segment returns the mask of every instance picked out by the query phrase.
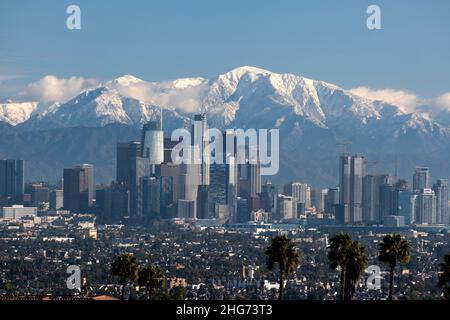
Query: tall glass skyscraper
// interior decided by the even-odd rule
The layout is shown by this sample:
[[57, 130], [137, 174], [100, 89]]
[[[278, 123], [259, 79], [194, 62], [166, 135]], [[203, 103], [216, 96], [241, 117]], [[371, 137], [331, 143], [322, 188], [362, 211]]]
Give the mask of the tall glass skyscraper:
[[364, 165], [364, 156], [360, 154], [352, 155], [346, 153], [341, 155], [340, 160], [340, 203], [342, 207], [343, 215], [342, 219], [344, 223], [358, 223], [362, 222], [362, 205], [363, 187]]
[[444, 224], [449, 225], [449, 217], [448, 194], [448, 179], [439, 179], [433, 187], [434, 192], [436, 197], [436, 224]]
[[141, 146], [142, 150], [141, 157], [149, 159], [149, 163], [152, 165], [160, 164], [164, 162], [164, 137], [160, 121], [151, 121], [143, 126], [141, 142]]
[[429, 182], [430, 180], [430, 172], [428, 167], [415, 167], [415, 172], [413, 176], [413, 192], [419, 192], [423, 189], [430, 188]]
[[92, 205], [94, 194], [93, 171], [93, 166], [89, 164], [81, 164], [73, 168], [68, 168], [64, 169], [64, 181], [63, 200], [64, 208], [73, 212], [87, 212]]
[[0, 197], [20, 197], [24, 192], [24, 160], [0, 160]]

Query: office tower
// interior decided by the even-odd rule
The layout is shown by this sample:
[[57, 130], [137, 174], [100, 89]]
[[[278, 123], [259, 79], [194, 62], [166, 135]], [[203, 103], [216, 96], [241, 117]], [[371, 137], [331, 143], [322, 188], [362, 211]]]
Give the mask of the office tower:
[[176, 141], [172, 141], [171, 138], [167, 137], [168, 138], [164, 138], [164, 164], [172, 163], [173, 162], [172, 157], [172, 151], [175, 146], [179, 143], [180, 143], [182, 139], [180, 137], [180, 140]]
[[448, 179], [440, 179], [434, 184], [433, 188], [436, 198], [436, 224], [444, 224], [449, 225], [449, 218], [448, 195]]
[[209, 143], [208, 128], [206, 117], [206, 115], [202, 114], [195, 114], [194, 117], [194, 122], [192, 126], [192, 135], [191, 133], [192, 141], [192, 146], [198, 147], [199, 152], [200, 176], [201, 174], [200, 185], [209, 185], [210, 157], [209, 150], [206, 148]]
[[273, 185], [270, 180], [266, 180], [268, 181], [262, 186], [261, 195], [261, 207], [267, 212], [271, 213], [275, 213], [276, 211], [276, 201], [278, 194], [278, 190], [277, 186]]
[[24, 160], [0, 160], [0, 197], [11, 197], [20, 198], [24, 193]]
[[283, 192], [283, 194], [288, 196], [292, 196], [297, 206], [298, 212], [298, 213], [303, 214], [304, 214], [307, 207], [308, 197], [308, 185], [303, 183], [297, 182], [291, 182], [289, 183], [284, 185]]
[[317, 212], [320, 213], [324, 213], [325, 211], [325, 207], [326, 197], [328, 193], [328, 189], [321, 189], [318, 193], [315, 199], [315, 207]]
[[381, 219], [379, 213], [379, 195], [380, 181], [379, 176], [371, 175], [364, 175], [363, 182], [363, 222], [367, 224], [375, 224], [380, 223]]
[[49, 208], [55, 210], [59, 210], [63, 208], [63, 190], [54, 190], [50, 192], [49, 197]]
[[160, 203], [161, 217], [164, 219], [170, 219], [176, 217], [176, 201], [174, 201], [174, 184], [173, 182], [174, 180], [172, 176], [158, 176], [161, 182], [160, 187]]
[[189, 162], [180, 164], [180, 174], [179, 199], [196, 201], [198, 189], [201, 181], [201, 171], [200, 164], [194, 162], [194, 160], [198, 155], [199, 150], [197, 146], [192, 146], [183, 151], [189, 153], [186, 156]]
[[340, 203], [342, 206], [343, 219], [344, 223], [358, 223], [362, 222], [362, 182], [364, 174], [364, 157], [359, 154], [354, 155], [344, 154], [340, 158]]
[[307, 186], [306, 191], [305, 203], [305, 207], [306, 209], [310, 209], [311, 207], [312, 200], [311, 189], [309, 186]]
[[415, 167], [415, 172], [413, 176], [413, 192], [421, 192], [422, 189], [426, 189], [429, 188], [430, 175], [429, 168], [425, 167]]
[[435, 194], [433, 190], [429, 188], [421, 189], [421, 193], [417, 194], [416, 203], [416, 213], [415, 222], [419, 224], [436, 224], [436, 198]]
[[335, 214], [335, 210], [337, 205], [339, 205], [340, 200], [340, 196], [339, 187], [335, 187], [333, 188], [329, 188], [325, 197], [325, 213]]
[[292, 182], [285, 184], [283, 188], [283, 194], [288, 196], [292, 196], [296, 202], [305, 202], [306, 200], [306, 184], [303, 184], [299, 182]]
[[297, 211], [294, 198], [291, 196], [287, 196], [279, 194], [277, 198], [277, 218], [281, 220], [285, 220], [298, 218], [297, 217]]
[[225, 211], [224, 205], [228, 207], [228, 218], [235, 219], [235, 212], [237, 193], [237, 168], [234, 157], [230, 156], [228, 158], [228, 163], [219, 164], [217, 163], [211, 164], [210, 169], [209, 201], [210, 207], [210, 215], [217, 218], [218, 214], [218, 210]]
[[190, 218], [195, 219], [196, 217], [196, 211], [195, 201], [189, 200], [180, 199], [179, 201], [178, 199], [178, 207], [177, 214], [179, 218]]
[[237, 200], [237, 217], [236, 222], [241, 223], [248, 222], [250, 219], [250, 212], [249, 208], [248, 201], [247, 199], [238, 197]]
[[110, 185], [103, 186], [96, 190], [96, 204], [98, 217], [103, 221], [101, 222], [115, 223], [119, 222], [130, 215], [130, 191], [124, 183], [114, 182]]
[[29, 192], [31, 196], [31, 205], [38, 208], [39, 204], [50, 202], [49, 201], [49, 196], [50, 192], [48, 187], [46, 185], [42, 184], [34, 184], [30, 186], [29, 187]]
[[261, 185], [260, 164], [257, 160], [248, 162], [250, 163], [240, 164], [237, 166], [238, 170], [238, 196], [249, 199], [253, 196], [255, 196], [261, 192]]
[[161, 202], [161, 190], [160, 179], [156, 177], [142, 177], [142, 207], [143, 217], [150, 219], [157, 219], [161, 218], [160, 204]]
[[380, 197], [379, 201], [380, 215], [381, 221], [383, 221], [384, 217], [394, 215], [394, 186], [391, 184], [382, 184], [380, 187], [379, 195]]
[[141, 157], [149, 160], [150, 165], [155, 165], [160, 164], [164, 162], [164, 136], [161, 125], [161, 121], [152, 121], [147, 123], [143, 127], [142, 131], [141, 144]]
[[131, 198], [130, 209], [130, 214], [132, 218], [137, 218], [143, 216], [142, 196], [142, 191], [143, 179], [146, 177], [151, 176], [151, 172], [154, 167], [150, 162], [148, 158], [137, 157], [132, 164], [131, 173], [130, 200]]
[[117, 143], [116, 156], [116, 181], [120, 183], [124, 183], [130, 189], [132, 178], [132, 173], [133, 164], [136, 160], [136, 158], [140, 156], [141, 152], [141, 146], [140, 142], [130, 141], [132, 142]]
[[157, 166], [156, 175], [161, 178], [161, 213], [163, 217], [168, 219], [173, 218], [177, 216], [177, 204], [178, 199], [181, 199], [181, 192], [185, 188], [180, 188], [181, 176], [181, 166], [170, 163], [166, 163]]
[[209, 186], [207, 185], [199, 185], [198, 188], [197, 198], [196, 202], [197, 218], [200, 219], [207, 219], [211, 218], [210, 214], [209, 197]]
[[404, 217], [404, 221], [406, 225], [412, 224], [414, 220], [414, 206], [415, 198], [412, 197], [412, 193], [409, 191], [405, 191], [399, 190], [396, 195], [397, 201], [396, 211], [395, 215], [398, 216], [402, 216]]
[[64, 168], [64, 185], [63, 196], [64, 208], [73, 212], [87, 212], [92, 205], [94, 193], [93, 172], [93, 166], [89, 164], [82, 164], [72, 168]]

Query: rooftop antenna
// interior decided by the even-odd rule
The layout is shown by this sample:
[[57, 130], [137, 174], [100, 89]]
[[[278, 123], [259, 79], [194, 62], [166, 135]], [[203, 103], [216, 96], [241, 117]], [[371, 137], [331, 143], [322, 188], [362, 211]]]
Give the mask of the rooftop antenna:
[[395, 176], [395, 180], [397, 180], [398, 174], [398, 156], [399, 155], [395, 154], [395, 168], [394, 172]]

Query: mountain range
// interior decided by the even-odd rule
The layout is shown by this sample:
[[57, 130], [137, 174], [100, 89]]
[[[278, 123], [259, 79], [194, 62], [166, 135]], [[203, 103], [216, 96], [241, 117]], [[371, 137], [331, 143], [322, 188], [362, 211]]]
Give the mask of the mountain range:
[[115, 178], [115, 142], [138, 139], [141, 126], [148, 121], [159, 117], [159, 113], [163, 111], [164, 129], [167, 135], [174, 129], [187, 125], [195, 113], [206, 113], [210, 127], [225, 128], [280, 128], [280, 158], [281, 166], [279, 174], [271, 179], [277, 182], [292, 180], [304, 181], [315, 186], [332, 186], [338, 183], [338, 154], [345, 150], [364, 153], [369, 161], [367, 171], [376, 173], [397, 172], [398, 176], [410, 179], [415, 165], [430, 166], [434, 179], [450, 177], [450, 164], [447, 160], [450, 155], [450, 123], [442, 113], [434, 119], [429, 113], [409, 112], [400, 106], [385, 102], [370, 99], [326, 82], [308, 79], [299, 75], [274, 73], [263, 69], [244, 66], [209, 79], [195, 77], [159, 82], [148, 82], [130, 75], [123, 76], [83, 91], [67, 101], [56, 101], [49, 103], [4, 101], [0, 106], [0, 157], [26, 159], [28, 180], [56, 180], [62, 176], [62, 168], [81, 162], [94, 163], [97, 183], [109, 182]]

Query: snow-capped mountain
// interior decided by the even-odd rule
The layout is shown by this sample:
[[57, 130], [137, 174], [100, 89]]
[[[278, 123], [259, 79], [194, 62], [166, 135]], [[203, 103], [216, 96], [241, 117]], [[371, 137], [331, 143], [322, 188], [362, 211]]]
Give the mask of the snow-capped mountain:
[[[407, 114], [399, 107], [380, 101], [374, 101], [351, 93], [334, 85], [292, 74], [280, 74], [253, 67], [240, 67], [209, 80], [201, 78], [187, 78], [161, 82], [147, 82], [130, 75], [122, 76], [94, 89], [82, 92], [77, 96], [70, 100], [36, 112], [30, 107], [25, 111], [7, 113], [15, 115], [9, 117], [0, 115], [1, 119], [9, 119], [9, 123], [15, 125], [22, 123], [28, 128], [70, 127], [77, 126], [102, 126], [113, 123], [118, 123], [140, 127], [144, 123], [159, 116], [160, 108], [170, 118], [182, 119], [196, 112], [207, 113], [210, 125], [221, 127], [234, 126], [255, 127], [281, 127], [285, 121], [300, 118], [304, 119], [319, 127], [333, 129], [378, 128], [383, 125], [396, 125], [396, 135], [400, 135], [409, 129], [420, 130], [432, 130], [446, 135], [448, 131], [420, 114]], [[26, 110], [18, 107], [10, 106], [9, 110]]]
[[[110, 125], [122, 125], [132, 129], [127, 134], [138, 133], [143, 123], [159, 118], [162, 109], [166, 132], [185, 125], [195, 112], [206, 113], [210, 127], [227, 128], [280, 128], [281, 176], [303, 180], [313, 184], [336, 181], [336, 160], [341, 140], [352, 141], [351, 150], [365, 153], [368, 157], [382, 162], [379, 167], [387, 171], [392, 171], [392, 159], [404, 155], [404, 174], [412, 170], [413, 165], [431, 165], [437, 173], [450, 174], [450, 166], [441, 161], [442, 157], [450, 156], [450, 128], [442, 121], [437, 123], [425, 113], [409, 113], [400, 107], [386, 102], [372, 100], [328, 83], [292, 74], [282, 74], [247, 66], [234, 69], [211, 79], [196, 77], [159, 82], [150, 82], [128, 75], [111, 80], [95, 88], [81, 92], [70, 100], [45, 105], [35, 103], [13, 104], [0, 104], [0, 121], [8, 122], [20, 131], [17, 144], [7, 146], [17, 152], [21, 150], [18, 146], [21, 139], [29, 140], [30, 134], [47, 130], [69, 130], [78, 134], [74, 127], [93, 127], [103, 140], [98, 142], [93, 134], [90, 138], [89, 151], [85, 145], [79, 145], [81, 155], [85, 152], [87, 156], [92, 157], [92, 147], [108, 143], [112, 146], [100, 156], [97, 167], [114, 155], [114, 141], [104, 141], [107, 136], [100, 133], [102, 127], [110, 133]], [[109, 166], [105, 171], [105, 181], [111, 180], [113, 175]], [[59, 165], [71, 159], [69, 154], [58, 161]], [[50, 166], [54, 158], [46, 159], [41, 162]], [[54, 148], [49, 139], [50, 133], [44, 136], [49, 143], [48, 148]], [[58, 149], [58, 157], [62, 156], [64, 149]], [[45, 148], [41, 147], [38, 154], [45, 154]], [[53, 155], [49, 150], [48, 157]]]
[[4, 103], [0, 103], [0, 122], [5, 122], [11, 125], [16, 125], [24, 122], [28, 120], [36, 109], [39, 103], [35, 102], [31, 102], [17, 103], [10, 100]]

